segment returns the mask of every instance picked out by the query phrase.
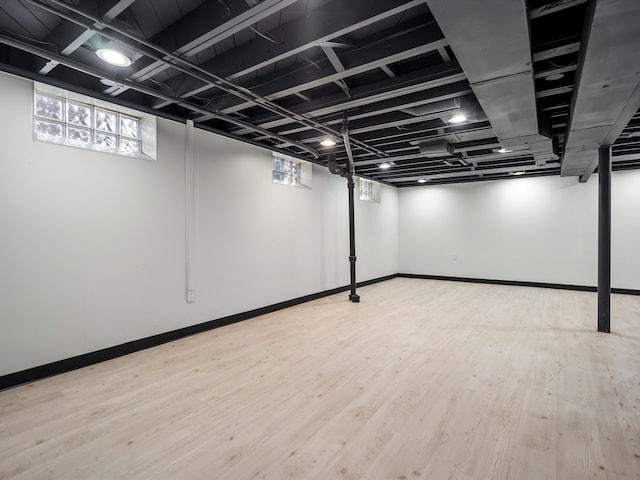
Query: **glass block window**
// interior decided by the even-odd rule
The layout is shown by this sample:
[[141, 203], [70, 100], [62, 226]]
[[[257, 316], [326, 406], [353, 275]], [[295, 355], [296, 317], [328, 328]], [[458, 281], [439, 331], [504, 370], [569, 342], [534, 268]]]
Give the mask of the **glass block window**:
[[273, 159], [273, 165], [272, 178], [274, 183], [277, 183], [296, 186], [301, 184], [301, 162], [297, 161], [294, 159], [290, 159], [274, 156]]
[[312, 172], [312, 167], [310, 163], [276, 152], [272, 152], [272, 182], [276, 184], [280, 184], [307, 188], [311, 188]]
[[57, 143], [125, 156], [136, 157], [141, 156], [143, 151], [142, 118], [116, 111], [97, 104], [87, 103], [51, 93], [36, 90], [34, 101], [34, 136], [38, 140]]
[[372, 182], [362, 179], [360, 181], [360, 199], [363, 200], [371, 200], [372, 198], [372, 189], [373, 191], [372, 185], [373, 187]]
[[380, 203], [380, 184], [376, 182], [366, 179], [360, 178], [359, 187], [359, 196], [360, 200], [373, 202]]

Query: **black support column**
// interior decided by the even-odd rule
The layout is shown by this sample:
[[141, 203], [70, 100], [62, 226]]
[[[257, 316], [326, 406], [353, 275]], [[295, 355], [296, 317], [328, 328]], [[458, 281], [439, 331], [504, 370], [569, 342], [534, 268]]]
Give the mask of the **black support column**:
[[610, 333], [610, 308], [611, 286], [611, 146], [604, 146], [599, 149], [599, 165], [598, 169], [599, 181], [598, 252], [598, 332]]

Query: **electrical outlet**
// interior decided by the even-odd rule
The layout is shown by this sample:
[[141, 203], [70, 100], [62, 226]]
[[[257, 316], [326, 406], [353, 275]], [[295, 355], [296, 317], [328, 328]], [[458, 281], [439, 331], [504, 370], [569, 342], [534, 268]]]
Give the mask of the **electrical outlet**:
[[186, 295], [186, 299], [187, 303], [193, 303], [195, 299], [195, 291], [193, 290], [188, 290]]

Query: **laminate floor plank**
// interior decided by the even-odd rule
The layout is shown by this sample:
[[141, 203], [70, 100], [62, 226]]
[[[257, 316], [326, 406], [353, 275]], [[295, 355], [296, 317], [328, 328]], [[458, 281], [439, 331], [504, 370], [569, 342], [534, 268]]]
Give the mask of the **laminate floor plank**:
[[596, 294], [586, 292], [398, 278], [360, 289], [362, 303], [352, 304], [342, 293], [139, 352], [79, 370], [0, 392], [0, 479], [172, 479], [179, 478], [252, 479], [412, 479], [491, 480], [640, 479], [640, 297], [612, 295], [612, 334], [596, 333]]

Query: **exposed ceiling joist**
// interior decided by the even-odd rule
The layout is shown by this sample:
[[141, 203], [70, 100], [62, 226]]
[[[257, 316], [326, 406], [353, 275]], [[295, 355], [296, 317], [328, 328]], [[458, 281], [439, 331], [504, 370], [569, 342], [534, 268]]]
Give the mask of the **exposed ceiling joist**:
[[[383, 133], [375, 132], [371, 134], [359, 136], [361, 139], [366, 140], [379, 148], [383, 148], [390, 154], [400, 151], [394, 145], [403, 144], [416, 145], [423, 142], [439, 138], [445, 138], [452, 135], [460, 136], [481, 133], [480, 138], [495, 137], [495, 133], [487, 120], [464, 125], [449, 125], [445, 127], [441, 127], [418, 128], [405, 131], [401, 130], [391, 133], [388, 131]], [[364, 159], [368, 155], [363, 155]]]
[[549, 76], [554, 75], [558, 75], [567, 73], [575, 71], [577, 68], [577, 64], [567, 66], [554, 68], [533, 74], [535, 79], [543, 79]]
[[184, 45], [177, 50], [177, 54], [190, 57], [253, 25], [270, 16], [297, 2], [299, 0], [262, 0], [250, 8], [250, 9], [238, 14], [218, 27], [211, 29], [206, 33]]
[[[420, 100], [412, 101], [407, 98], [407, 103], [403, 104], [395, 103], [391, 107], [392, 101], [382, 103], [391, 105], [380, 109], [375, 103], [368, 108], [358, 109], [357, 113], [349, 116], [350, 122], [354, 122], [371, 117], [379, 116], [411, 108], [427, 107], [432, 104], [448, 100], [456, 99], [463, 96], [472, 94], [471, 89], [461, 90], [450, 89], [451, 93], [444, 93], [440, 95], [432, 97], [424, 97]], [[283, 135], [291, 135], [311, 130], [306, 127], [300, 127], [287, 130], [276, 130]], [[331, 120], [324, 120], [323, 123], [327, 125], [338, 125], [342, 123], [342, 118], [336, 118]], [[407, 122], [410, 123], [423, 123], [427, 120], [432, 119], [439, 118], [439, 115], [434, 114], [429, 117], [425, 116], [416, 122]], [[383, 119], [370, 121], [371, 125], [379, 125], [383, 128]], [[304, 142], [312, 142], [318, 137], [305, 137]], [[356, 133], [365, 133], [364, 129], [356, 128], [351, 132]], [[233, 133], [236, 134], [248, 134], [249, 130], [240, 130]], [[445, 92], [445, 88], [435, 89], [439, 92]], [[400, 125], [396, 123], [390, 123], [395, 127]], [[376, 129], [366, 130], [369, 131], [375, 131]], [[435, 94], [437, 92], [428, 92]], [[265, 128], [263, 124], [259, 124]], [[357, 122], [356, 125], [361, 125]]]
[[[440, 38], [439, 32], [423, 30], [414, 40], [409, 38], [403, 38], [393, 42], [385, 52], [387, 56], [379, 57], [379, 47], [375, 46], [368, 47], [359, 53], [358, 58], [364, 60], [364, 62], [348, 68], [341, 72], [326, 75], [322, 72], [316, 73], [316, 79], [300, 83], [300, 76], [309, 76], [307, 72], [297, 72], [283, 78], [275, 85], [270, 83], [264, 86], [259, 86], [254, 89], [263, 95], [269, 100], [276, 100], [296, 93], [315, 88], [379, 68], [384, 65], [388, 65], [433, 51], [442, 46], [447, 44], [446, 40]], [[241, 102], [229, 96], [224, 96], [216, 104], [221, 111], [228, 114], [240, 111], [254, 105], [250, 102]], [[430, 35], [425, 39], [423, 35]]]
[[397, 75], [393, 72], [389, 66], [385, 65], [384, 65], [380, 67], [387, 75], [390, 78], [396, 78]]
[[[333, 48], [325, 46], [321, 47], [327, 58], [337, 73], [345, 72], [345, 68]], [[352, 97], [350, 93], [349, 88], [343, 79], [342, 79], [335, 82], [344, 92], [348, 97]]]
[[[366, 106], [373, 108], [385, 108], [385, 104], [394, 105], [399, 97], [405, 97], [429, 90], [433, 90], [434, 96], [454, 94], [459, 91], [468, 90], [468, 83], [465, 76], [457, 65], [444, 67], [436, 67], [419, 70], [395, 79], [383, 81], [357, 88], [352, 90], [353, 99], [346, 101], [343, 94], [336, 94], [311, 100], [295, 109], [297, 113], [309, 118], [315, 118], [333, 115], [348, 110], [360, 109]], [[270, 122], [271, 127], [276, 127], [294, 123], [291, 119], [278, 119], [272, 115], [257, 118], [258, 123]], [[199, 123], [209, 120], [212, 116], [203, 116], [194, 120]], [[441, 90], [440, 87], [446, 87], [446, 91]]]
[[[459, 84], [455, 84], [457, 88], [438, 88], [428, 92], [435, 96], [427, 96], [425, 92], [420, 93], [408, 96], [405, 101], [407, 103], [399, 103], [398, 99], [394, 99], [380, 104], [373, 103], [366, 107], [357, 109], [357, 113], [349, 115], [350, 122], [386, 114], [412, 108], [427, 106], [431, 104], [446, 100], [458, 98], [472, 93], [471, 89], [467, 88], [463, 90], [459, 89], [465, 87], [464, 82], [460, 82]], [[275, 121], [266, 123], [258, 123], [261, 127], [270, 129], [293, 122], [285, 122]], [[283, 133], [297, 133], [309, 130], [309, 127], [299, 127], [286, 130], [279, 130]], [[342, 118], [338, 117], [328, 120], [326, 119], [322, 122], [327, 125], [336, 125], [341, 124]], [[249, 133], [247, 130], [240, 130], [234, 133], [243, 135]], [[312, 112], [309, 117], [316, 116]]]
[[473, 171], [466, 171], [445, 173], [429, 175], [402, 177], [386, 180], [391, 183], [410, 182], [422, 179], [429, 181], [430, 180], [450, 179], [454, 178], [469, 177], [473, 176], [477, 174], [484, 175], [507, 174], [521, 171], [525, 172], [544, 171], [554, 170], [560, 167], [560, 163], [556, 162], [550, 162], [543, 166], [529, 165], [513, 167], [515, 166], [507, 167], [491, 168]]
[[532, 60], [535, 62], [552, 59], [561, 56], [573, 53], [579, 52], [581, 46], [581, 42], [574, 42], [558, 47], [551, 48], [543, 51], [533, 53]]
[[530, 12], [529, 18], [533, 20], [544, 16], [559, 12], [561, 11], [587, 2], [587, 0], [558, 0], [551, 3], [532, 10]]
[[[245, 10], [236, 9], [218, 17], [227, 20], [212, 29], [209, 21], [205, 32], [173, 51], [174, 55], [189, 57], [193, 56], [205, 49], [214, 45], [269, 16], [293, 4], [299, 0], [263, 0], [260, 4]], [[169, 68], [171, 64], [157, 60], [133, 76], [132, 79], [139, 81], [152, 77]], [[113, 95], [118, 95], [127, 90], [116, 87], [107, 92]], [[195, 26], [191, 25], [187, 30], [192, 31]], [[214, 8], [220, 9], [220, 5], [213, 5]], [[182, 31], [182, 26], [174, 29]], [[191, 18], [196, 18], [192, 13]], [[200, 8], [212, 8], [204, 6]], [[214, 4], [218, 2], [208, 2]], [[207, 15], [207, 19], [211, 17]]]
[[574, 89], [572, 85], [568, 85], [570, 86], [566, 86], [543, 90], [536, 92], [536, 98], [543, 98], [556, 95], [561, 95], [565, 94], [572, 93]]
[[331, 64], [334, 68], [336, 72], [344, 72], [345, 68], [335, 52], [333, 48], [322, 46], [322, 49], [326, 56], [329, 60]]
[[[357, 174], [401, 187], [417, 185], [414, 180], [401, 181], [397, 179], [434, 177], [432, 185], [505, 178], [508, 173], [538, 164], [552, 135], [554, 148], [564, 149], [571, 105], [582, 70], [578, 56], [590, 41], [583, 31], [585, 11], [595, 4], [615, 5], [616, 0], [511, 0], [504, 2], [426, 0], [281, 0], [100, 0], [22, 0], [0, 5], [0, 69], [106, 100], [103, 83], [114, 83], [112, 102], [153, 113], [178, 121], [195, 120], [201, 128], [312, 161], [315, 156], [333, 152], [341, 162], [345, 154], [339, 129], [346, 113]], [[604, 140], [613, 139], [614, 169], [640, 168], [640, 121], [631, 119], [637, 89], [629, 94], [627, 103]], [[107, 42], [120, 43], [132, 54], [133, 66], [126, 68], [108, 67], [94, 53]], [[556, 160], [551, 159], [552, 168], [530, 170], [530, 176], [560, 174]], [[39, 57], [67, 62], [43, 75], [39, 73], [45, 64]], [[448, 122], [459, 109], [474, 113], [467, 121], [456, 125]], [[623, 19], [610, 15], [605, 22], [611, 32], [619, 32]], [[517, 137], [502, 134], [525, 126], [533, 130]], [[315, 143], [333, 136], [339, 144], [328, 148]], [[447, 147], [441, 159], [436, 141], [456, 146], [452, 153]], [[591, 103], [594, 119], [603, 112], [601, 103]], [[513, 152], [498, 153], [498, 146], [512, 148]], [[627, 63], [633, 64], [634, 53], [626, 52]], [[429, 1], [443, 10], [431, 13]], [[380, 169], [380, 163], [393, 163], [392, 168]], [[620, 48], [612, 35], [611, 50]], [[494, 126], [483, 119], [486, 110]]]
[[[65, 45], [61, 50], [60, 55], [69, 56], [95, 35], [100, 27], [97, 23], [95, 26], [96, 30], [87, 29], [74, 25], [70, 28], [62, 22], [58, 26], [49, 36], [47, 41]], [[111, 21], [119, 15], [136, 0], [110, 0], [101, 5], [104, 12], [102, 16], [102, 21]], [[52, 61], [48, 61], [38, 72], [45, 75], [56, 67], [59, 63]], [[94, 4], [95, 2], [87, 2], [87, 4]]]
[[448, 64], [449, 62], [450, 64], [452, 60], [445, 47], [442, 47], [438, 49], [438, 52], [441, 56], [444, 62]]
[[613, 155], [612, 160], [616, 162], [640, 160], [640, 154], [628, 154], [624, 155]]
[[[383, 162], [387, 163], [418, 159], [423, 159], [436, 160], [434, 157], [430, 157], [426, 154], [417, 152], [419, 153], [397, 156], [392, 156], [382, 159], [364, 160], [355, 162], [356, 166], [378, 165]], [[495, 148], [499, 148], [501, 144], [494, 140], [487, 143], [464, 147], [456, 147], [455, 153], [466, 154], [471, 151]], [[512, 156], [507, 157], [502, 154], [478, 155], [467, 158], [473, 158], [474, 161], [487, 161], [497, 159], [505, 160], [508, 158], [514, 158], [519, 156], [511, 157]], [[452, 155], [440, 157], [439, 160], [446, 159], [456, 160], [456, 156]], [[532, 158], [531, 155], [522, 155], [522, 157]]]
[[[341, 0], [332, 0], [326, 7], [314, 13], [314, 29], [307, 28], [303, 22], [296, 21], [284, 24], [272, 31], [271, 35], [282, 40], [277, 44], [264, 45], [264, 40], [259, 38], [253, 43], [243, 44], [231, 51], [202, 64], [202, 67], [230, 80], [236, 80], [316, 47], [326, 46], [335, 39], [348, 35], [353, 32], [409, 10], [424, 5], [423, 0], [386, 0], [382, 2], [375, 2], [364, 10], [358, 2], [345, 2]], [[169, 83], [179, 91], [181, 98], [187, 98], [212, 88], [214, 84], [204, 84], [184, 76], [178, 76]], [[159, 103], [156, 108], [164, 108], [165, 104]], [[334, 12], [340, 12], [337, 17]]]

